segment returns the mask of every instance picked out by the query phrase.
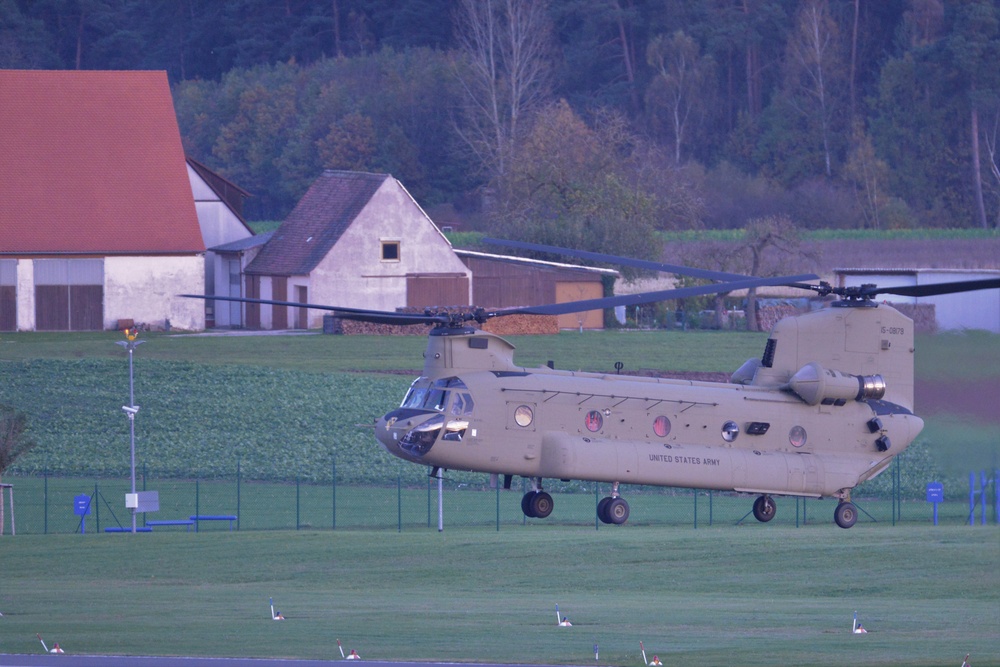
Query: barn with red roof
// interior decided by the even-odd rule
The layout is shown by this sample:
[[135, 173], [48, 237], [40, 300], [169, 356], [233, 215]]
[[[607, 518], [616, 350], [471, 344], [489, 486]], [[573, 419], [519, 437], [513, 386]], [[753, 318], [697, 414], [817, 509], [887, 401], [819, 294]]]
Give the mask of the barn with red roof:
[[[0, 330], [109, 330], [128, 320], [166, 327], [204, 329], [205, 305], [198, 301], [175, 298], [179, 292], [203, 293], [206, 288], [206, 261], [216, 258], [206, 251], [206, 235], [214, 245], [253, 234], [214, 191], [204, 175], [185, 159], [166, 74], [152, 71], [0, 71], [0, 244]], [[192, 185], [198, 182], [202, 194], [197, 207]]]

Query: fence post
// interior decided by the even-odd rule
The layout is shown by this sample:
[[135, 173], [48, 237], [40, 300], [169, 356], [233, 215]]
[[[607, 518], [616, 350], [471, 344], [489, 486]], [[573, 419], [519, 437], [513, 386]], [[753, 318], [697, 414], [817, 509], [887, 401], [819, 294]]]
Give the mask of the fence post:
[[500, 490], [501, 484], [499, 478], [496, 485], [496, 529], [498, 533], [500, 530]]
[[402, 522], [401, 497], [401, 473], [397, 473], [397, 524], [398, 532], [401, 532]]
[[298, 474], [296, 477], [296, 530], [300, 530], [300, 480]]
[[[195, 484], [196, 497], [195, 500], [195, 515], [200, 517], [200, 494], [199, 481], [196, 477]], [[196, 532], [198, 532], [200, 523], [197, 519], [195, 520]]]
[[95, 516], [96, 532], [99, 533], [100, 531], [100, 514], [99, 491], [98, 484], [95, 482], [94, 490], [93, 503], [95, 507]]
[[236, 520], [237, 532], [240, 528], [240, 517], [242, 516], [241, 505], [241, 457], [239, 454], [237, 457], [236, 486], [236, 510], [237, 522]]
[[336, 530], [336, 461], [334, 457], [332, 461], [332, 530]]
[[47, 527], [48, 525], [48, 480], [47, 465], [44, 471], [43, 509], [43, 535], [48, 533]]
[[698, 525], [698, 494], [697, 489], [693, 489], [694, 501], [694, 529], [697, 529]]

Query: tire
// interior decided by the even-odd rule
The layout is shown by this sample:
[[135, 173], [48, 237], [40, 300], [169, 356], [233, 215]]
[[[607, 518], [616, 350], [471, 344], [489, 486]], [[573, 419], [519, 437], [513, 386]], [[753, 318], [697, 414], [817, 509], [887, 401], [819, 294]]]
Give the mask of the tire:
[[543, 519], [549, 516], [553, 510], [554, 504], [552, 497], [547, 493], [543, 491], [539, 491], [533, 495], [529, 502], [533, 517]]
[[620, 497], [610, 499], [604, 510], [609, 523], [617, 525], [624, 524], [628, 519], [630, 511], [628, 503]]
[[835, 510], [834, 516], [836, 524], [841, 528], [848, 529], [852, 527], [856, 522], [858, 516], [857, 507], [850, 502], [841, 502]]
[[601, 499], [597, 506], [597, 515], [601, 522], [608, 524], [612, 523], [610, 518], [607, 513], [607, 506], [612, 501], [612, 497], [608, 496]]
[[529, 491], [522, 497], [521, 508], [524, 515], [529, 518], [534, 518], [535, 516], [531, 507], [533, 496], [537, 493], [533, 491]]
[[770, 496], [762, 495], [755, 500], [753, 506], [753, 513], [755, 518], [760, 522], [765, 523], [773, 519], [776, 513], [776, 505], [774, 501]]

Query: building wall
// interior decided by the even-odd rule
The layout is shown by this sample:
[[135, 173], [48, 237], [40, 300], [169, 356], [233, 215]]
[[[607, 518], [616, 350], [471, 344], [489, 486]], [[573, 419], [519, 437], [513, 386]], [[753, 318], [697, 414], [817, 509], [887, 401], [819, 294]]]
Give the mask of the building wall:
[[205, 268], [202, 254], [182, 256], [156, 257], [106, 257], [105, 262], [105, 298], [104, 321], [106, 329], [114, 329], [119, 319], [131, 319], [138, 323], [145, 323], [155, 328], [164, 326], [168, 320], [172, 329], [201, 330], [205, 328], [204, 302], [199, 299], [190, 299], [177, 296], [184, 293], [198, 294], [202, 292], [205, 282]]
[[[407, 275], [426, 273], [465, 275], [471, 284], [471, 272], [454, 253], [450, 244], [399, 183], [391, 178], [386, 180], [326, 257], [315, 268], [307, 283], [300, 279], [290, 279], [289, 285], [306, 285], [310, 303], [390, 311], [407, 305]], [[400, 245], [399, 260], [382, 261], [382, 241], [398, 241]], [[309, 310], [309, 328], [322, 327], [322, 311]]]

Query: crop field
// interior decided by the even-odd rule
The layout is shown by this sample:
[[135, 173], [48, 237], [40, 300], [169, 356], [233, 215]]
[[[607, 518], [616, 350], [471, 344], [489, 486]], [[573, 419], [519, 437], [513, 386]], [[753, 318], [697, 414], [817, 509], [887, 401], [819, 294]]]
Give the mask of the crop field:
[[[167, 476], [210, 478], [234, 475], [238, 463], [245, 479], [327, 481], [334, 463], [359, 483], [382, 483], [402, 473], [408, 483], [420, 484], [426, 471], [418, 466], [402, 465], [373, 443], [370, 427], [374, 419], [397, 405], [422, 364], [423, 338], [418, 336], [385, 337], [301, 335], [271, 336], [210, 336], [150, 334], [134, 355], [135, 402], [142, 407], [136, 419], [137, 462]], [[38, 448], [19, 461], [13, 473], [26, 474], [125, 476], [128, 470], [128, 426], [120, 407], [128, 399], [128, 364], [115, 332], [87, 334], [4, 334], [0, 339], [0, 403], [13, 405], [29, 414]], [[926, 416], [926, 428], [919, 440], [930, 454], [924, 474], [947, 477], [946, 493], [959, 498], [968, 492], [968, 473], [1000, 465], [1000, 417], [993, 398], [1000, 394], [1000, 335], [972, 333], [917, 337], [917, 413]], [[708, 332], [603, 332], [513, 337], [518, 363], [533, 368], [553, 361], [556, 367], [613, 373], [616, 361], [624, 363], [623, 373], [657, 369], [680, 373], [700, 372], [726, 376], [746, 360], [760, 355], [766, 334]]]

